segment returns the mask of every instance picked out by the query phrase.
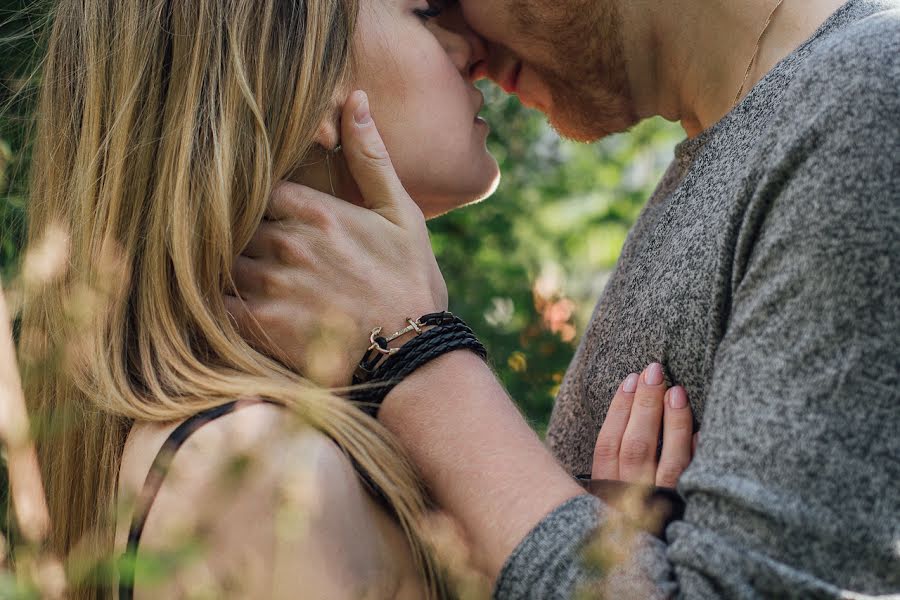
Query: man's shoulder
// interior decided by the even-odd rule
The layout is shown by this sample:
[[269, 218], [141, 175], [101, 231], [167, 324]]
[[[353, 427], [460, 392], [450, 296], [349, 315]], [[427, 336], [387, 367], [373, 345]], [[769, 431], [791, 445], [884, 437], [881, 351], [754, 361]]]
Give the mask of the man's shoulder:
[[862, 3], [878, 6], [884, 9], [871, 9], [865, 15], [833, 27], [800, 51], [794, 68], [772, 84], [782, 86], [766, 127], [768, 133], [761, 145], [769, 164], [785, 160], [796, 165], [811, 152], [838, 154], [860, 168], [885, 161], [885, 151], [900, 144], [900, 51], [900, 3], [876, 2]]
[[810, 49], [809, 54], [799, 67], [791, 87], [795, 93], [800, 93], [811, 104], [823, 106], [830, 98], [845, 106], [861, 102], [868, 106], [875, 100], [873, 108], [900, 106], [900, 95], [897, 90], [900, 85], [900, 3], [889, 2], [884, 8], [832, 30]]

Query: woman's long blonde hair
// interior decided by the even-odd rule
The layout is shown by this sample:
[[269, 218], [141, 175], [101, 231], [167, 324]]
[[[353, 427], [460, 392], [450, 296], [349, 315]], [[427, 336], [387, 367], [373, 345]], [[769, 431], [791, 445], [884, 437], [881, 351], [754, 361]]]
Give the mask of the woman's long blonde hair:
[[[440, 574], [423, 538], [424, 498], [413, 471], [385, 430], [348, 403], [321, 391], [248, 345], [231, 324], [221, 296], [229, 286], [232, 263], [262, 221], [273, 184], [289, 175], [312, 150], [317, 126], [332, 109], [336, 92], [349, 81], [358, 0], [58, 0], [53, 7], [41, 79], [29, 204], [29, 242], [34, 245], [57, 226], [68, 233], [69, 253], [66, 274], [26, 303], [22, 327], [22, 355], [44, 367], [25, 370], [26, 396], [40, 424], [39, 451], [53, 522], [50, 547], [61, 556], [86, 543], [102, 554], [112, 551], [117, 479], [126, 436], [133, 421], [169, 422], [245, 396], [263, 396], [291, 406], [305, 421], [334, 439], [388, 500], [406, 534], [432, 593], [443, 594]], [[73, 597], [103, 597], [104, 587], [87, 584], [74, 589]], [[97, 305], [92, 312], [81, 306], [88, 298]], [[44, 368], [54, 356], [59, 368]]]

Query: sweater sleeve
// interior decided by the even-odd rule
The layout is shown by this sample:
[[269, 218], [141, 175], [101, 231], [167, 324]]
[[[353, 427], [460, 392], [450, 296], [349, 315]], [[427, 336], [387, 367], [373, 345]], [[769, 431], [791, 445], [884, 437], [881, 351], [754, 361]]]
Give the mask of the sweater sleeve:
[[576, 593], [601, 586], [605, 597], [638, 597], [654, 600], [669, 597], [675, 590], [670, 568], [665, 559], [665, 545], [655, 537], [640, 533], [632, 542], [636, 551], [629, 553], [632, 560], [598, 578], [581, 559], [582, 553], [593, 532], [602, 529], [610, 514], [608, 508], [594, 496], [584, 495], [568, 501], [551, 513], [526, 537], [509, 558], [498, 579], [494, 595], [497, 600], [525, 599], [564, 600], [575, 597]]

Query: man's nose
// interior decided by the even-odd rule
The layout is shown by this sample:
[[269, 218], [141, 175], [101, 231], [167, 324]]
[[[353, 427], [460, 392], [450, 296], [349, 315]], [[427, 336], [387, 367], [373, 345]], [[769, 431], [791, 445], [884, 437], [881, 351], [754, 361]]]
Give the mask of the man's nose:
[[453, 62], [465, 79], [472, 81], [482, 78], [486, 75], [485, 67], [488, 57], [488, 47], [485, 41], [469, 27], [463, 18], [461, 11], [455, 7], [446, 10], [438, 22], [439, 26], [435, 29], [435, 34], [441, 42]]
[[487, 43], [485, 45], [485, 59], [479, 67], [479, 79], [484, 78], [488, 78], [502, 88], [507, 89], [514, 73], [520, 68], [521, 61], [518, 56], [502, 45]]
[[470, 51], [469, 59], [466, 66], [464, 75], [471, 81], [477, 81], [485, 76], [485, 67], [488, 57], [488, 47], [484, 40], [470, 29], [464, 34]]
[[447, 53], [456, 67], [464, 78], [470, 81], [475, 81], [486, 76], [486, 52], [484, 43], [476, 36], [467, 36], [452, 32], [445, 32], [440, 38]]

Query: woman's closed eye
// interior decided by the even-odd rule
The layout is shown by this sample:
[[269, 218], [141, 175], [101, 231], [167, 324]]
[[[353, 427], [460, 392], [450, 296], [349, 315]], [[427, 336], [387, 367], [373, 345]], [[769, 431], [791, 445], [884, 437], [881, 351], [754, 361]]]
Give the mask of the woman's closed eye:
[[430, 20], [439, 17], [443, 12], [446, 2], [439, 0], [429, 0], [426, 6], [417, 8], [413, 10], [414, 14], [419, 17], [422, 21], [426, 23]]

